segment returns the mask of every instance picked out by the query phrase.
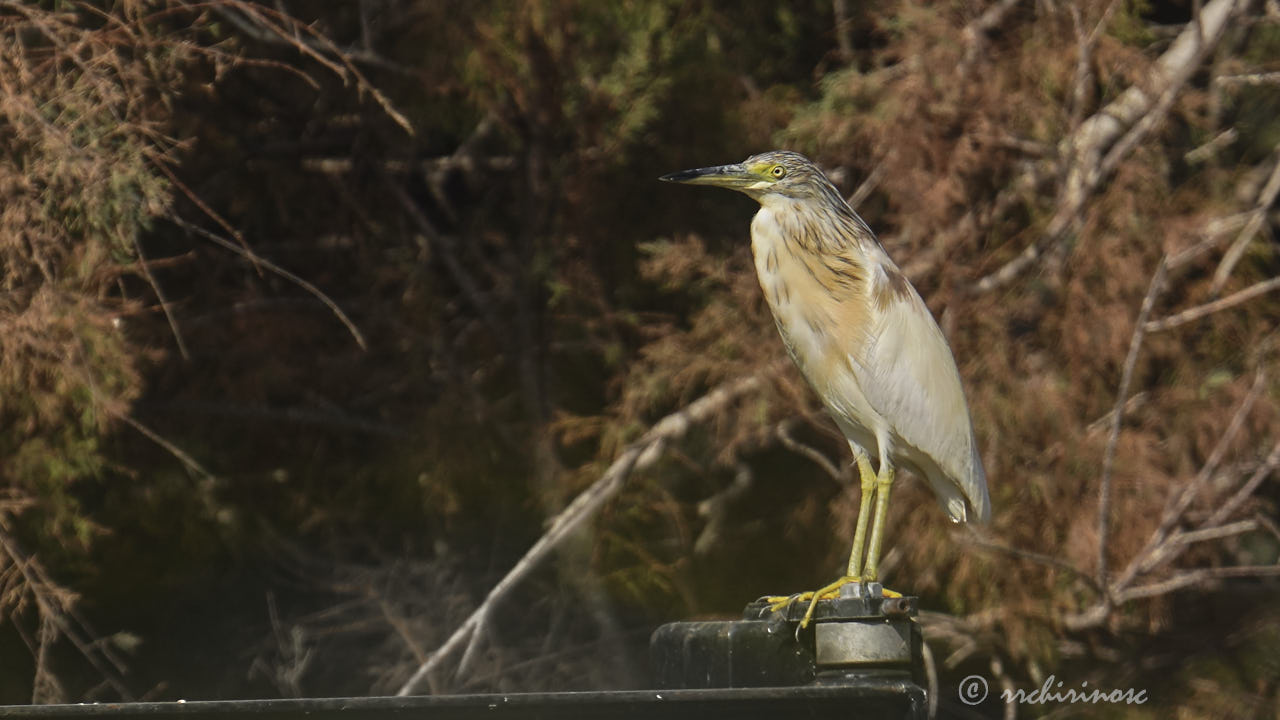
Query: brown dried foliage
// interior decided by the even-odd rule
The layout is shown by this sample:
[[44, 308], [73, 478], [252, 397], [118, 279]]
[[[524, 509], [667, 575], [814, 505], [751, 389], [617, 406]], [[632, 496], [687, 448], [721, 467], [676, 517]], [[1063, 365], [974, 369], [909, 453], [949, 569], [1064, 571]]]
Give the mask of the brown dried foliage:
[[[1036, 241], [1061, 202], [1071, 132], [1133, 83], [1159, 94], [1151, 69], [1167, 43], [1153, 42], [1130, 7], [1097, 2], [1074, 7], [1017, 6], [992, 27], [973, 33], [983, 7], [952, 11], [907, 2], [874, 17], [883, 43], [860, 55], [855, 66], [827, 73], [819, 101], [799, 109], [781, 137], [835, 171], [882, 178], [860, 209], [940, 319], [961, 368], [996, 507], [994, 525], [981, 541], [945, 524], [923, 485], [904, 481], [891, 510], [891, 546], [903, 553], [888, 582], [925, 595], [971, 621], [972, 639], [994, 624], [1001, 638], [985, 650], [1033, 668], [1062, 661], [1074, 632], [1156, 633], [1181, 620], [1170, 592], [1215, 588], [1230, 571], [1188, 569], [1243, 565], [1242, 578], [1274, 575], [1275, 539], [1253, 516], [1275, 510], [1265, 495], [1231, 506], [1228, 518], [1214, 517], [1266, 459], [1280, 427], [1275, 367], [1276, 294], [1262, 295], [1195, 323], [1142, 337], [1116, 446], [1114, 468], [1104, 468], [1112, 415], [1140, 307], [1160, 260], [1206, 242], [1210, 251], [1172, 270], [1153, 306], [1153, 319], [1211, 300], [1208, 281], [1226, 243], [1212, 224], [1255, 207], [1261, 182], [1242, 189], [1236, 179], [1269, 174], [1278, 156], [1251, 140], [1204, 164], [1187, 163], [1185, 154], [1231, 127], [1244, 134], [1254, 127], [1249, 99], [1209, 80], [1181, 88], [1169, 117], [1133, 149], [1081, 208], [1074, 224], [1011, 283], [983, 293], [977, 283]], [[716, 381], [715, 368], [759, 373], [780, 355], [740, 254], [707, 263], [696, 239], [659, 248], [649, 270], [681, 287], [710, 281], [724, 288], [688, 317], [691, 325], [648, 345], [619, 408], [627, 417], [641, 416], [656, 387], [668, 398], [686, 396], [689, 381]], [[1225, 449], [1226, 460], [1173, 524], [1184, 531], [1242, 522], [1131, 578], [1169, 509], [1201, 470], [1252, 387], [1260, 396]], [[777, 443], [757, 428], [795, 416], [826, 425], [807, 391], [768, 396], [763, 414], [724, 419], [711, 443], [724, 463], [748, 436], [764, 449]], [[797, 550], [831, 575], [841, 566], [857, 506], [854, 491], [845, 490], [826, 517], [790, 512], [830, 527], [831, 543]], [[1216, 53], [1220, 68], [1246, 62], [1249, 48], [1272, 44], [1272, 26], [1238, 10]], [[1251, 263], [1236, 269], [1224, 295], [1276, 275], [1273, 249], [1256, 240]], [[1110, 471], [1110, 534], [1099, 536], [1100, 481]], [[847, 450], [835, 438], [821, 442], [826, 455], [848, 463]], [[1099, 543], [1104, 543], [1109, 570], [1098, 579]], [[1092, 48], [1081, 41], [1097, 25], [1101, 29]]]
[[[495, 611], [473, 656], [483, 672], [444, 680], [436, 689], [549, 689], [572, 681], [599, 685], [613, 604], [644, 618], [733, 613], [756, 595], [819, 585], [843, 566], [857, 508], [845, 444], [785, 355], [752, 273], [745, 204], [651, 181], [664, 171], [733, 160], [776, 143], [808, 152], [860, 198], [858, 208], [938, 316], [960, 365], [992, 488], [996, 521], [981, 538], [945, 524], [927, 490], [906, 477], [895, 491], [886, 564], [890, 584], [925, 596], [929, 636], [950, 652], [945, 670], [997, 660], [1020, 681], [1073, 660], [1128, 659], [1173, 626], [1219, 629], [1197, 613], [1200, 599], [1264, 588], [1275, 557], [1271, 440], [1280, 430], [1273, 365], [1277, 293], [1233, 294], [1274, 280], [1275, 122], [1263, 85], [1214, 79], [1272, 70], [1276, 28], [1261, 9], [1246, 6], [1162, 115], [1152, 71], [1173, 36], [1129, 3], [972, 3], [862, 7], [838, 29], [825, 7], [705, 2], [546, 3], [377, 4], [390, 20], [379, 30], [369, 3], [305, 24], [260, 3], [75, 5], [72, 11], [0, 1], [0, 278], [0, 475], [19, 505], [0, 508], [0, 539], [24, 521], [38, 555], [94, 535], [93, 516], [76, 512], [75, 480], [101, 472], [107, 417], [126, 416], [144, 381], [196, 420], [174, 424], [171, 452], [199, 477], [213, 460], [239, 476], [199, 498], [226, 536], [261, 552], [255, 522], [311, 548], [363, 532], [402, 553], [437, 547], [439, 556], [399, 576], [393, 559], [334, 571], [328, 556], [285, 559], [309, 583], [328, 577], [340, 604], [306, 615], [269, 605], [273, 635], [255, 668], [284, 695], [322, 686], [320, 666], [391, 690], [450, 633], [428, 614], [439, 605], [453, 623], [543, 530], [540, 525], [658, 423], [712, 390], [756, 375], [770, 380], [662, 448], [607, 507], [565, 576], [579, 575], [583, 556], [599, 576], [577, 584], [543, 576], [511, 591], [541, 597], [548, 624], [533, 630], [521, 610]], [[1080, 128], [1130, 87], [1145, 88], [1153, 127], [1071, 205]], [[28, 558], [15, 543], [0, 566], [0, 610], [21, 609], [31, 643], [76, 604], [48, 575], [34, 583], [14, 573]], [[185, 294], [166, 303], [138, 238], [169, 248], [213, 241], [220, 262], [159, 275]], [[180, 82], [193, 109], [181, 122], [203, 134], [190, 177], [175, 169], [170, 89]], [[261, 433], [203, 422], [205, 409], [320, 421]], [[292, 312], [335, 286], [362, 309], [342, 323]], [[384, 69], [415, 102], [412, 126], [360, 70]], [[374, 101], [368, 115], [290, 62], [296, 56]], [[122, 451], [118, 477], [137, 472], [142, 496], [160, 487], [154, 461]], [[361, 24], [358, 60], [318, 33], [326, 21]], [[1216, 299], [1246, 299], [1176, 326], [1159, 321]], [[315, 90], [297, 96], [260, 75], [228, 73], [247, 63]], [[569, 653], [511, 682], [511, 661]], [[252, 61], [223, 32], [280, 51]], [[312, 293], [302, 301], [270, 294], [279, 276]], [[270, 249], [308, 266], [295, 275], [263, 259]], [[590, 619], [562, 613], [590, 590]], [[179, 204], [190, 218], [148, 231]], [[363, 676], [343, 664], [374, 647]], [[33, 614], [34, 591], [63, 603]], [[1098, 524], [1102, 495], [1110, 498], [1110, 530]], [[221, 154], [265, 164], [232, 169]], [[1135, 335], [1148, 296], [1149, 330]], [[1163, 258], [1168, 278], [1148, 293]]]

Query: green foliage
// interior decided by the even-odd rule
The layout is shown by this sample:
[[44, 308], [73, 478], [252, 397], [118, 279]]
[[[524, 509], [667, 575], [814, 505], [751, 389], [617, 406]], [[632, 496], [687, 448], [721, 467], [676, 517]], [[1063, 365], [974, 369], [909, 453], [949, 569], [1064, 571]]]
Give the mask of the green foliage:
[[118, 54], [110, 33], [85, 29], [74, 14], [31, 9], [27, 22], [8, 23], [15, 40], [3, 45], [6, 123], [0, 130], [0, 187], [3, 193], [0, 232], [8, 240], [0, 245], [6, 294], [0, 306], [0, 428], [0, 448], [12, 461], [1, 464], [6, 485], [41, 498], [38, 510], [51, 518], [44, 540], [86, 543], [92, 523], [82, 516], [69, 486], [102, 470], [101, 437], [112, 414], [119, 414], [140, 389], [137, 361], [140, 353], [120, 330], [121, 317], [137, 309], [131, 300], [112, 296], [110, 288], [135, 268], [137, 238], [169, 204], [168, 185], [155, 164], [163, 161], [167, 141], [156, 132], [158, 118], [146, 89], [158, 58], [143, 52], [131, 58]]
[[1111, 21], [1106, 28], [1108, 33], [1117, 40], [1125, 44], [1137, 47], [1145, 47], [1151, 44], [1155, 37], [1143, 18], [1152, 12], [1152, 3], [1147, 0], [1129, 0], [1120, 4]]

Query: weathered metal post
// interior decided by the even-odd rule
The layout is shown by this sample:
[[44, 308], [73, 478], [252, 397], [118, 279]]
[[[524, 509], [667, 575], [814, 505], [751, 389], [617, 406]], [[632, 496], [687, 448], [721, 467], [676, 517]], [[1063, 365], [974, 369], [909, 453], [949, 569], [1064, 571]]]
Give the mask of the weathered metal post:
[[652, 636], [650, 648], [655, 683], [662, 688], [781, 688], [841, 687], [850, 691], [852, 716], [909, 718], [923, 720], [927, 717], [920, 634], [916, 597], [885, 597], [878, 583], [870, 583], [865, 590], [855, 583], [844, 587], [840, 598], [819, 601], [810, 627], [800, 631], [799, 622], [808, 604], [798, 603], [774, 613], [762, 600], [746, 606], [742, 621], [675, 622], [661, 627]]

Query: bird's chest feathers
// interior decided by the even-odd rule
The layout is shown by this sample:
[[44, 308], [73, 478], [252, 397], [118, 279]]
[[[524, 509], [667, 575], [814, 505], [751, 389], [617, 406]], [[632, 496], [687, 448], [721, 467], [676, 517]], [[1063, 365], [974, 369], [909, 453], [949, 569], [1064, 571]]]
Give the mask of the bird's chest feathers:
[[812, 245], [818, 241], [810, 235], [807, 242], [804, 228], [787, 224], [785, 215], [765, 206], [757, 214], [752, 224], [752, 249], [759, 282], [789, 352], [809, 381], [817, 385], [849, 362], [850, 356], [858, 354], [857, 344], [864, 334], [867, 320], [865, 289], [852, 258], [825, 253]]

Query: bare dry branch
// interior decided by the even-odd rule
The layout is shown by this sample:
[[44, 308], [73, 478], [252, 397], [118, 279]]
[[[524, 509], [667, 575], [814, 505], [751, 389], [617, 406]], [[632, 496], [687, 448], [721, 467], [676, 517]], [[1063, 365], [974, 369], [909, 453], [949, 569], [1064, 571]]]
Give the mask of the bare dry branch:
[[1132, 125], [1150, 110], [1155, 98], [1188, 72], [1189, 67], [1197, 64], [1216, 44], [1230, 24], [1229, 20], [1247, 4], [1247, 0], [1212, 0], [1203, 6], [1193, 22], [1186, 24], [1169, 48], [1157, 59], [1149, 82], [1144, 87], [1136, 85], [1128, 89], [1116, 100], [1085, 122], [1091, 126], [1084, 130], [1088, 139], [1095, 144], [1102, 140], [1108, 144], [1119, 136], [1125, 127]]
[[456, 674], [460, 676], [465, 674], [470, 667], [489, 631], [489, 626], [487, 622], [487, 611], [478, 618], [474, 629], [471, 633], [469, 640], [457, 667]]
[[775, 429], [775, 435], [785, 448], [810, 460], [816, 464], [829, 476], [837, 482], [843, 485], [851, 482], [848, 474], [843, 472], [822, 453], [818, 450], [795, 439], [791, 434], [796, 420], [792, 418], [779, 423]]
[[1146, 331], [1150, 333], [1165, 331], [1202, 318], [1211, 314], [1225, 310], [1280, 288], [1280, 275], [1268, 280], [1257, 283], [1219, 300], [1197, 306], [1181, 312], [1175, 315], [1147, 322]]
[[1268, 179], [1261, 190], [1244, 228], [1225, 254], [1215, 271], [1211, 291], [1216, 294], [1223, 288], [1247, 248], [1262, 227], [1266, 212], [1274, 203], [1280, 191], [1280, 146], [1273, 155], [1274, 165]]
[[131, 426], [140, 433], [167, 451], [191, 470], [206, 478], [214, 478], [215, 476], [187, 452], [128, 414], [109, 411], [112, 416]]
[[507, 325], [500, 320], [500, 316], [486, 299], [478, 283], [457, 257], [442, 235], [403, 188], [387, 175], [384, 179], [392, 193], [402, 205], [429, 245], [438, 252], [451, 276], [469, 302], [478, 313], [495, 338], [505, 340], [510, 335]]
[[401, 613], [379, 592], [376, 597], [378, 608], [383, 618], [414, 656], [418, 663], [426, 662], [428, 656], [426, 651], [413, 635]]
[[964, 616], [957, 616], [945, 613], [923, 610], [919, 613], [919, 619], [926, 636], [932, 641], [942, 643], [955, 648], [942, 662], [942, 667], [948, 670], [952, 670], [976, 654], [990, 649], [995, 643], [998, 632], [995, 628], [999, 623], [999, 618], [1004, 612], [1004, 608], [990, 608]]
[[1258, 398], [1265, 388], [1265, 374], [1257, 372], [1250, 389], [1234, 413], [1232, 419], [1220, 437], [1209, 457], [1194, 478], [1185, 485], [1180, 493], [1171, 493], [1159, 524], [1143, 547], [1130, 561], [1124, 570], [1111, 585], [1112, 593], [1124, 591], [1139, 575], [1169, 562], [1182, 552], [1184, 545], [1170, 542], [1170, 533], [1216, 471]]
[[256, 256], [249, 247], [242, 234], [234, 226], [211, 207], [197, 194], [181, 180], [167, 162], [152, 157], [151, 164], [162, 172], [174, 186], [203, 213], [234, 239], [242, 252], [253, 264], [254, 269], [261, 278], [263, 269], [261, 265], [256, 262]]
[[1280, 541], [1280, 528], [1274, 520], [1262, 513], [1255, 513], [1253, 519], [1258, 526], [1263, 529], [1275, 539]]
[[847, 63], [853, 62], [855, 56], [850, 34], [851, 25], [848, 14], [847, 0], [834, 0], [833, 4], [834, 24], [834, 29], [842, 62]]
[[1224, 130], [1207, 142], [1185, 153], [1184, 160], [1191, 164], [1197, 164], [1202, 163], [1217, 155], [1220, 151], [1233, 144], [1239, 138], [1239, 131], [1232, 127]]
[[1077, 62], [1074, 77], [1069, 129], [1074, 133], [1080, 126], [1083, 119], [1090, 88], [1093, 82], [1092, 66], [1093, 62], [1093, 54], [1098, 42], [1119, 4], [1119, 0], [1111, 0], [1087, 36], [1083, 34], [1082, 21], [1078, 7], [1074, 3], [1068, 6], [1077, 40]]
[[879, 184], [885, 172], [885, 163], [879, 163], [869, 172], [864, 180], [846, 200], [849, 205], [855, 209], [874, 191]]
[[1117, 601], [1124, 602], [1167, 594], [1185, 588], [1200, 585], [1208, 585], [1218, 580], [1232, 578], [1280, 577], [1280, 565], [1268, 566], [1233, 566], [1213, 568], [1203, 568], [1187, 571], [1160, 582], [1132, 588], [1117, 595]]
[[151, 269], [151, 265], [145, 256], [140, 241], [135, 236], [133, 245], [138, 258], [138, 263], [155, 294], [168, 323], [181, 356], [186, 361], [190, 361], [190, 355], [170, 303]]
[[[1145, 390], [1134, 394], [1124, 403], [1123, 412], [1127, 414], [1135, 411], [1147, 403], [1149, 395]], [[1110, 427], [1115, 417], [1114, 409], [1107, 412], [1106, 414], [1090, 423], [1086, 428], [1087, 433], [1092, 434], [1106, 428]]]
[[1211, 0], [1197, 16], [1197, 22], [1188, 24], [1171, 45], [1157, 60], [1146, 83], [1131, 86], [1115, 100], [1085, 120], [1060, 145], [1066, 172], [1054, 214], [1039, 237], [1016, 256], [975, 284], [974, 292], [983, 293], [1005, 285], [1035, 263], [1053, 245], [1081, 221], [1081, 212], [1093, 192], [1135, 145], [1162, 119], [1181, 89], [1216, 45], [1229, 24], [1229, 20], [1248, 0]]
[[985, 44], [985, 35], [998, 27], [1008, 13], [1021, 0], [997, 0], [988, 7], [982, 14], [966, 25], [962, 32], [967, 44], [962, 63], [966, 66], [972, 63], [980, 54]]
[[1069, 129], [1073, 132], [1077, 129], [1083, 119], [1087, 100], [1093, 83], [1091, 70], [1093, 46], [1084, 34], [1080, 10], [1076, 3], [1068, 4], [1068, 9], [1072, 22], [1072, 28], [1076, 37], [1077, 55], [1070, 109]]
[[1231, 75], [1224, 75], [1214, 78], [1214, 82], [1223, 85], [1251, 85], [1280, 84], [1280, 72], [1264, 72], [1260, 73], [1254, 73]]
[[1169, 259], [1169, 267], [1171, 271], [1181, 268], [1215, 247], [1226, 235], [1239, 229], [1248, 222], [1249, 213], [1245, 212], [1216, 218], [1206, 223], [1201, 233], [1203, 239], [1194, 245], [1175, 254]]
[[[1164, 566], [1181, 555], [1186, 546], [1198, 542], [1229, 537], [1257, 529], [1258, 524], [1251, 519], [1224, 526], [1207, 528], [1190, 532], [1176, 531], [1153, 548], [1151, 552], [1139, 554], [1132, 565], [1136, 570], [1131, 577], [1127, 572], [1125, 577], [1130, 581], [1135, 577], [1147, 575]], [[1123, 585], [1117, 583], [1113, 586], [1122, 592], [1128, 588], [1128, 583]]]
[[632, 472], [650, 465], [659, 458], [665, 445], [684, 436], [693, 425], [703, 421], [734, 400], [759, 388], [764, 380], [761, 376], [750, 376], [723, 384], [682, 409], [663, 418], [638, 440], [627, 447], [613, 462], [598, 480], [580, 494], [554, 518], [546, 532], [489, 592], [479, 607], [429, 657], [397, 691], [397, 696], [411, 695], [421, 691], [434, 671], [460, 646], [479, 630], [487, 614], [522, 580], [552, 554], [554, 550], [584, 524], [611, 498], [619, 492]]
[[[126, 700], [133, 700], [132, 695], [118, 673], [124, 673], [124, 665], [100, 643], [80, 617], [72, 609], [66, 599], [70, 595], [59, 589], [47, 576], [38, 562], [25, 554], [8, 534], [9, 528], [0, 515], [0, 549], [22, 576], [26, 587], [37, 606], [42, 624], [47, 623], [71, 643], [110, 686]], [[42, 630], [38, 648], [44, 648], [52, 639]]]
[[172, 214], [167, 217], [172, 222], [222, 247], [246, 258], [256, 265], [261, 266], [301, 287], [325, 305], [345, 327], [362, 350], [368, 349], [364, 335], [346, 313], [339, 307], [335, 301], [313, 284], [297, 275], [266, 259], [249, 249], [236, 244], [214, 233]]
[[1162, 289], [1166, 275], [1167, 257], [1162, 257], [1151, 280], [1138, 315], [1123, 369], [1113, 415], [1111, 429], [1104, 454], [1099, 491], [1097, 569], [1097, 582], [1099, 587], [1107, 587], [1108, 580], [1107, 553], [1107, 544], [1110, 526], [1111, 479], [1116, 449], [1133, 373], [1146, 330], [1146, 322]]
[[33, 687], [31, 703], [36, 704], [54, 704], [66, 701], [66, 694], [56, 676], [48, 667], [49, 650], [57, 638], [56, 628], [49, 617], [42, 615], [39, 621], [39, 628], [35, 661], [35, 671], [32, 683]]
[[974, 293], [984, 293], [1003, 286], [1017, 277], [1039, 259], [1042, 251], [1036, 242], [1029, 245], [1014, 258], [995, 271], [981, 278], [974, 286]]
[[[275, 40], [290, 46], [324, 66], [345, 82], [350, 78], [354, 78], [357, 89], [370, 95], [386, 114], [409, 135], [414, 135], [414, 129], [408, 120], [375, 85], [370, 82], [352, 61], [374, 59], [376, 65], [396, 67], [390, 63], [369, 52], [353, 53], [338, 48], [325, 34], [279, 10], [274, 10], [255, 3], [236, 0], [228, 0], [214, 8], [226, 19], [251, 36], [261, 40]], [[243, 17], [230, 9], [237, 8]]]
[[1248, 393], [1237, 408], [1227, 426], [1201, 469], [1179, 494], [1170, 496], [1151, 545], [1157, 545], [1163, 541], [1172, 527], [1179, 522], [1188, 508], [1217, 470], [1256, 402], [1266, 388], [1266, 374], [1258, 370]]
[[1223, 521], [1238, 509], [1256, 490], [1262, 481], [1280, 465], [1280, 441], [1276, 442], [1267, 458], [1237, 492], [1194, 531], [1172, 532], [1172, 528], [1218, 466], [1253, 405], [1265, 387], [1265, 375], [1259, 371], [1249, 393], [1241, 404], [1200, 472], [1175, 498], [1172, 494], [1161, 523], [1142, 550], [1133, 557], [1120, 575], [1108, 588], [1109, 595], [1082, 612], [1063, 618], [1064, 624], [1070, 630], [1080, 630], [1100, 626], [1109, 616], [1112, 601], [1116, 604], [1163, 595], [1191, 586], [1209, 584], [1220, 579], [1280, 574], [1280, 566], [1201, 568], [1185, 571], [1163, 580], [1136, 587], [1132, 586], [1134, 579], [1173, 562], [1190, 544], [1238, 535], [1266, 526], [1252, 518], [1224, 525]]
[[1063, 616], [1061, 620], [1063, 627], [1076, 632], [1098, 627], [1104, 624], [1109, 617], [1111, 604], [1104, 600], [1095, 603], [1080, 613], [1070, 613]]
[[1179, 533], [1172, 537], [1170, 541], [1184, 545], [1229, 537], [1253, 531], [1258, 528], [1258, 523], [1252, 519], [1248, 519], [1217, 527], [1210, 527], [1194, 531]]
[[1194, 53], [1189, 61], [1170, 77], [1167, 85], [1160, 93], [1156, 101], [1112, 146], [1092, 170], [1087, 182], [1090, 191], [1098, 186], [1105, 177], [1110, 176], [1135, 147], [1146, 138], [1155, 127], [1164, 121], [1183, 87], [1199, 68], [1203, 60], [1211, 51], [1211, 46], [1203, 46]]
[[1062, 570], [1085, 583], [1096, 592], [1102, 594], [1103, 590], [1095, 578], [1091, 577], [1088, 573], [1063, 560], [1039, 553], [1012, 547], [986, 539], [970, 526], [965, 526], [966, 532], [956, 533], [966, 544], [977, 549], [997, 553], [1005, 554], [1044, 566]]
[[1210, 526], [1218, 525], [1238, 509], [1247, 499], [1251, 497], [1262, 481], [1280, 466], [1280, 441], [1277, 441], [1264, 462], [1235, 494], [1224, 503], [1206, 520], [1205, 525]]
[[700, 502], [697, 506], [698, 515], [708, 520], [694, 544], [694, 554], [705, 555], [721, 537], [728, 509], [731, 504], [750, 490], [753, 483], [753, 474], [750, 466], [745, 463], [740, 463], [736, 466], [733, 481], [722, 490]]

